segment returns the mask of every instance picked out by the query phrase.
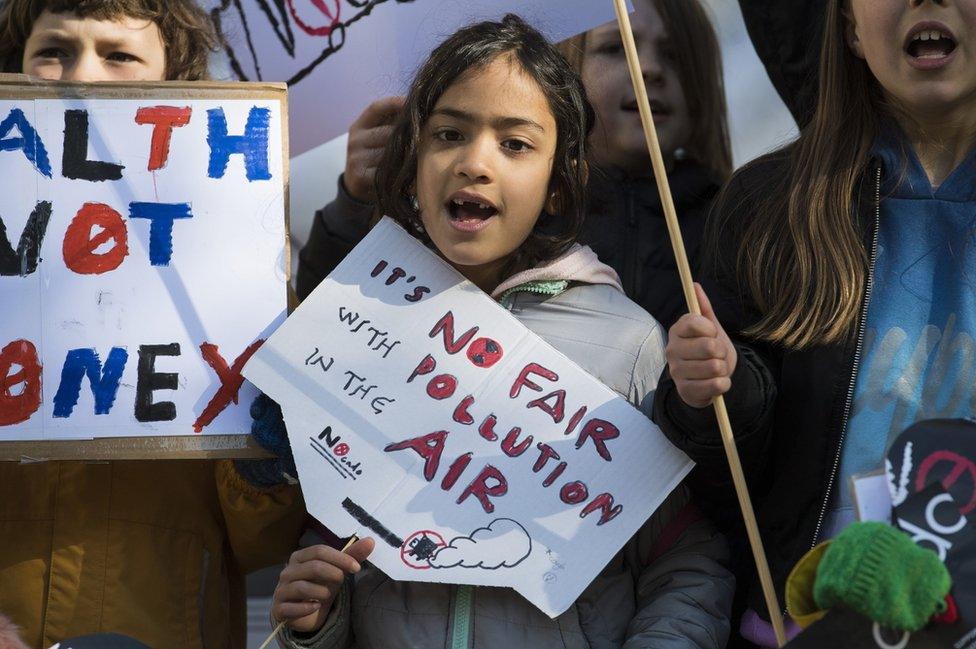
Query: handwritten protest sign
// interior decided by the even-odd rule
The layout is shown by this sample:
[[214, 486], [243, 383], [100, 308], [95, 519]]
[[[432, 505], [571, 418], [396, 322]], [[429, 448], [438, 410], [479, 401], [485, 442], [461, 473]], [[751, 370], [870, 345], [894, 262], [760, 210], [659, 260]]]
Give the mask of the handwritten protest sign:
[[281, 404], [309, 510], [339, 535], [376, 536], [378, 544], [370, 560], [393, 579], [512, 586], [551, 617], [565, 610], [690, 470], [691, 460], [671, 445], [639, 410], [563, 356], [393, 222], [385, 218], [317, 289], [252, 358], [243, 371], [249, 379]]
[[286, 144], [282, 138], [287, 109], [284, 87], [246, 84], [101, 86], [9, 82], [0, 86], [0, 373], [0, 441], [247, 433], [254, 388], [243, 385], [239, 370], [272, 328], [283, 320], [286, 308], [285, 235]]
[[292, 153], [296, 155], [345, 133], [356, 117], [371, 101], [386, 95], [404, 93], [410, 79], [432, 48], [463, 25], [486, 19], [498, 20], [509, 12], [518, 13], [556, 42], [614, 19], [612, 3], [589, 0], [559, 0], [557, 12], [553, 0], [495, 0], [481, 3], [455, 0], [257, 0], [250, 2], [213, 0], [211, 14], [224, 37], [233, 74], [240, 80], [287, 81], [291, 90], [292, 124]]

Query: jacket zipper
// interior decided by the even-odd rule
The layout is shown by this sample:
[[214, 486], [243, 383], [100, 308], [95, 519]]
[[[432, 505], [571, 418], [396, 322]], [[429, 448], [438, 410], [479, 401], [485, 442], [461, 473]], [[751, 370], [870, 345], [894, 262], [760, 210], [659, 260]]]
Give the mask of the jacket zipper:
[[843, 415], [840, 438], [834, 460], [826, 492], [811, 545], [811, 549], [817, 545], [839, 466], [846, 434], [846, 430], [853, 401], [867, 321], [867, 314], [873, 287], [874, 269], [877, 254], [880, 220], [880, 206], [881, 166], [876, 171], [875, 211], [874, 228], [869, 260], [867, 284], [860, 317], [857, 341], [851, 375]]
[[473, 606], [474, 588], [469, 585], [457, 585], [455, 593], [455, 603], [452, 628], [451, 649], [468, 649], [469, 641], [471, 622], [471, 614]]

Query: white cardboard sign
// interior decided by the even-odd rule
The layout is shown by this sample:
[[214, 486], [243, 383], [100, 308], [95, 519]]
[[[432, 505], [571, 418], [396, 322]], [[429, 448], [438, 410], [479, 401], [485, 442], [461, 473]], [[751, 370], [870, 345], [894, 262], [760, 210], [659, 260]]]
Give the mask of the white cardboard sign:
[[242, 81], [269, 80], [287, 82], [291, 90], [292, 122], [292, 153], [296, 155], [343, 134], [368, 103], [383, 96], [404, 93], [411, 78], [434, 47], [460, 27], [484, 19], [498, 20], [511, 11], [520, 15], [556, 42], [615, 19], [611, 0], [495, 0], [476, 2], [469, 0], [211, 0], [211, 14], [227, 43], [226, 48], [233, 74]]
[[0, 441], [85, 439], [107, 437], [246, 433], [250, 428], [249, 405], [257, 391], [241, 384], [239, 370], [261, 340], [285, 318], [286, 299], [284, 191], [287, 155], [282, 138], [284, 89], [263, 93], [263, 98], [243, 98], [243, 91], [205, 99], [187, 99], [178, 93], [141, 87], [132, 91], [140, 99], [0, 99], [0, 428]]
[[513, 587], [544, 612], [553, 617], [566, 610], [693, 466], [640, 411], [550, 346], [392, 221], [384, 218], [250, 360], [243, 373], [282, 406], [309, 511], [338, 535], [374, 536], [378, 542], [370, 560], [394, 579]]

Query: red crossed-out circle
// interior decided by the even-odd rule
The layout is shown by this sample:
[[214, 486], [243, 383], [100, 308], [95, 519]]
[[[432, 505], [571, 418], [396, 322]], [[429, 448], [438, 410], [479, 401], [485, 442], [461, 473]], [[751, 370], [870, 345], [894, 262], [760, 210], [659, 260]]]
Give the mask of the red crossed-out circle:
[[932, 453], [923, 461], [919, 467], [916, 480], [916, 490], [921, 491], [929, 483], [928, 476], [935, 467], [945, 463], [949, 464], [949, 471], [941, 480], [942, 485], [947, 490], [954, 486], [964, 474], [969, 473], [972, 488], [969, 502], [960, 508], [960, 514], [967, 515], [976, 508], [976, 464], [970, 459], [957, 453], [947, 450], [940, 450]]
[[328, 20], [328, 24], [320, 26], [312, 26], [301, 19], [295, 7], [295, 0], [287, 0], [288, 9], [293, 19], [300, 29], [311, 36], [321, 36], [326, 37], [330, 35], [332, 31], [340, 22], [340, 0], [331, 0], [332, 7], [328, 6], [325, 0], [306, 0], [325, 15]]
[[420, 570], [432, 568], [427, 561], [410, 556], [409, 552], [413, 547], [412, 543], [417, 542], [426, 537], [435, 543], [438, 548], [447, 546], [447, 544], [442, 536], [438, 533], [431, 530], [421, 530], [412, 534], [406, 539], [401, 547], [400, 552], [401, 559], [408, 567]]

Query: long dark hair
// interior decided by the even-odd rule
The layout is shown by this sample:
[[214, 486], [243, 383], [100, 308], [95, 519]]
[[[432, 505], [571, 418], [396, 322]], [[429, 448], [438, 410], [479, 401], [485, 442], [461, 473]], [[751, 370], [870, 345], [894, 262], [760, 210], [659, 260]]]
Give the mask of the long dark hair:
[[547, 99], [557, 126], [557, 139], [549, 190], [554, 196], [552, 214], [544, 213], [527, 239], [514, 254], [508, 265], [509, 273], [560, 257], [576, 241], [585, 216], [586, 141], [594, 122], [594, 113], [579, 77], [555, 48], [537, 31], [517, 16], [508, 14], [500, 22], [486, 21], [460, 29], [436, 48], [417, 73], [408, 93], [405, 106], [397, 120], [375, 177], [377, 202], [380, 211], [418, 233], [420, 217], [413, 205], [411, 189], [416, 183], [418, 146], [423, 128], [441, 95], [468, 70], [485, 68], [500, 56], [509, 55], [537, 83]]

